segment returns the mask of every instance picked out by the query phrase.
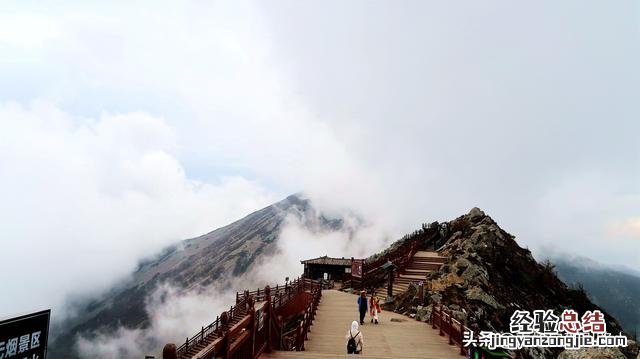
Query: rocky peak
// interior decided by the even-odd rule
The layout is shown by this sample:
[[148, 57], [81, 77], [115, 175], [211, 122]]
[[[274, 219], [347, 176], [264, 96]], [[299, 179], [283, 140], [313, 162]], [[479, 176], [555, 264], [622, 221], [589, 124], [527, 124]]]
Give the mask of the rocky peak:
[[[439, 237], [436, 241], [440, 254], [450, 259], [439, 270], [428, 274], [426, 285], [428, 291], [420, 313], [415, 316], [422, 320], [428, 318], [427, 314], [434, 304], [441, 304], [447, 307], [457, 319], [473, 329], [508, 332], [511, 314], [516, 310], [553, 309], [558, 315], [565, 309], [573, 309], [581, 314], [588, 310], [600, 310], [604, 313], [608, 331], [617, 334], [624, 331], [616, 320], [590, 301], [584, 290], [570, 288], [558, 278], [551, 263], [539, 263], [534, 259], [529, 250], [519, 246], [514, 236], [503, 230], [493, 219], [475, 206], [466, 214], [452, 221], [439, 224]], [[561, 350], [536, 348], [532, 350], [523, 350], [519, 355], [524, 358], [556, 358]], [[631, 340], [632, 345], [619, 352], [627, 358], [635, 358], [639, 351]]]

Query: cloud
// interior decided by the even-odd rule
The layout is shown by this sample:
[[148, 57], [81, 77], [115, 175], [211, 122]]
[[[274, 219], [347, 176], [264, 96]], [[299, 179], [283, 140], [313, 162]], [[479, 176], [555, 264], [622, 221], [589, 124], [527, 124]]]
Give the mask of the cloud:
[[[370, 223], [349, 212], [333, 212], [334, 217], [314, 210], [304, 215], [297, 213], [290, 213], [286, 216], [284, 224], [276, 244], [276, 252], [272, 255], [259, 258], [257, 262], [245, 276], [253, 281], [260, 283], [270, 283], [283, 282], [285, 277], [294, 278], [301, 275], [302, 269], [301, 260], [313, 258], [326, 255], [331, 257], [364, 258], [385, 248], [396, 238], [383, 227], [376, 223]], [[339, 229], [326, 222], [332, 218], [339, 218], [343, 221]]]
[[93, 358], [110, 359], [143, 357], [147, 355], [160, 356], [164, 345], [171, 342], [175, 343], [177, 338], [185, 338], [192, 335], [200, 329], [202, 325], [207, 325], [215, 320], [216, 316], [229, 308], [229, 304], [235, 301], [235, 292], [224, 290], [219, 286], [185, 292], [166, 285], [160, 285], [147, 299], [145, 308], [150, 318], [149, 326], [145, 329], [120, 327], [114, 332], [85, 333], [78, 336], [76, 343], [78, 352], [82, 358]]
[[286, 214], [284, 225], [277, 242], [275, 253], [268, 256], [262, 256], [244, 273], [238, 277], [227, 276], [218, 280], [211, 286], [185, 290], [161, 283], [147, 298], [145, 307], [149, 320], [149, 325], [144, 328], [129, 328], [122, 326], [112, 331], [85, 332], [78, 335], [76, 339], [76, 347], [81, 357], [100, 358], [141, 357], [145, 355], [159, 355], [165, 343], [174, 343], [180, 345], [179, 338], [190, 336], [212, 321], [234, 301], [236, 291], [253, 290], [269, 285], [282, 284], [287, 276], [292, 279], [300, 275], [302, 267], [300, 260], [326, 254], [330, 256], [342, 256], [346, 253], [359, 258], [386, 247], [393, 238], [388, 236], [381, 236], [384, 230], [364, 221], [351, 213], [334, 214], [343, 219], [342, 227], [333, 229], [327, 222], [327, 215], [312, 209], [306, 213], [294, 212]]
[[616, 221], [610, 224], [609, 233], [612, 237], [622, 237], [631, 238], [636, 240], [640, 239], [640, 218], [631, 218], [626, 220], [620, 221]]
[[151, 255], [168, 244], [206, 232], [271, 203], [275, 198], [258, 183], [238, 176], [224, 177], [212, 184], [189, 179], [176, 157], [178, 145], [174, 131], [163, 120], [141, 112], [114, 115], [106, 113], [95, 119], [78, 119], [47, 103], [37, 103], [28, 108], [12, 103], [0, 104], [0, 166], [3, 174], [0, 178], [0, 222], [3, 229], [0, 256], [0, 271], [7, 276], [3, 283], [3, 293], [11, 293], [0, 299], [3, 312], [10, 313], [54, 306], [56, 315], [61, 315], [62, 304], [71, 293], [85, 294], [102, 290], [132, 271], [140, 257]]

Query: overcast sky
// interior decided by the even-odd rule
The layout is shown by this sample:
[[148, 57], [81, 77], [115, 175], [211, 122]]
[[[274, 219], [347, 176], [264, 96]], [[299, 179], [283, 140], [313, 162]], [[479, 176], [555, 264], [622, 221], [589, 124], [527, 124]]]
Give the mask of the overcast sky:
[[400, 236], [427, 221], [452, 219], [478, 205], [536, 253], [567, 252], [640, 270], [640, 4], [635, 1], [455, 1], [268, 1], [155, 1], [4, 1], [0, 3], [0, 199], [0, 316], [58, 305], [69, 295], [101, 290], [133, 269], [137, 260], [177, 240], [204, 233], [295, 192], [305, 191], [318, 206], [327, 211], [353, 210], [381, 228], [380, 235]]

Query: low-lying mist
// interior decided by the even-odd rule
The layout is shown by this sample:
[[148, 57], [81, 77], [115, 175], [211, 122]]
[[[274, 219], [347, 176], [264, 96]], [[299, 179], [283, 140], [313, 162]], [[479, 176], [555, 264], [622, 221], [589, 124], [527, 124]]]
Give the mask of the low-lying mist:
[[[284, 224], [276, 243], [276, 250], [271, 255], [263, 254], [249, 267], [248, 271], [237, 277], [233, 277], [228, 273], [209, 286], [186, 290], [165, 283], [161, 284], [146, 297], [145, 310], [149, 319], [149, 325], [145, 328], [128, 328], [121, 325], [115, 330], [81, 333], [76, 339], [77, 350], [82, 358], [102, 358], [141, 357], [145, 355], [158, 355], [165, 344], [171, 342], [180, 345], [186, 337], [194, 334], [202, 327], [214, 321], [217, 315], [234, 303], [236, 292], [241, 292], [246, 289], [251, 290], [271, 285], [284, 283], [286, 277], [293, 279], [301, 275], [303, 270], [300, 260], [326, 255], [337, 257], [365, 257], [386, 247], [393, 239], [381, 229], [350, 213], [343, 213], [337, 217], [328, 219], [324, 214], [310, 210], [307, 214], [291, 213], [286, 215]], [[327, 228], [327, 219], [339, 223], [333, 228]]]

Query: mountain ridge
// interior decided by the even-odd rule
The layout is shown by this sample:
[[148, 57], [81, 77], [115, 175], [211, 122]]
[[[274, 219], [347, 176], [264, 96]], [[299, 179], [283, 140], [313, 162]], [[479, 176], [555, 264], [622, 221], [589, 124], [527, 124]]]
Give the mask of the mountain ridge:
[[[473, 329], [495, 332], [510, 332], [510, 318], [515, 310], [552, 310], [558, 315], [565, 309], [573, 309], [581, 315], [588, 310], [599, 310], [603, 312], [609, 333], [617, 334], [624, 331], [618, 321], [605, 310], [593, 303], [581, 288], [571, 288], [559, 279], [550, 262], [538, 263], [528, 249], [523, 248], [515, 241], [515, 237], [499, 227], [495, 221], [478, 208], [473, 208], [469, 213], [448, 222], [434, 223], [413, 235], [429, 237], [441, 256], [446, 256], [449, 260], [438, 269], [428, 274], [425, 283], [427, 291], [423, 301], [414, 286], [394, 302], [394, 310], [413, 314], [420, 320], [427, 320], [435, 305], [442, 305], [458, 320]], [[524, 348], [517, 351], [518, 357], [528, 359], [551, 359], [561, 355], [566, 358], [581, 354], [581, 350], [564, 351], [554, 348]], [[614, 348], [607, 350], [630, 359], [635, 359], [639, 348], [631, 339], [628, 348]], [[595, 350], [585, 350], [587, 356], [604, 354]]]
[[49, 347], [52, 357], [78, 358], [78, 352], [69, 353], [68, 348], [75, 348], [75, 340], [79, 334], [90, 338], [98, 332], [113, 332], [120, 327], [146, 329], [150, 323], [146, 307], [145, 298], [161, 284], [169, 284], [183, 291], [204, 288], [225, 277], [237, 277], [246, 271], [262, 254], [272, 254], [276, 249], [276, 241], [287, 216], [292, 215], [299, 218], [317, 216], [320, 220], [319, 226], [334, 230], [342, 227], [342, 220], [327, 218], [315, 212], [309, 200], [298, 194], [293, 194], [280, 201], [251, 213], [240, 219], [202, 235], [180, 241], [161, 250], [157, 255], [141, 260], [130, 277], [114, 286], [101, 297], [87, 300], [80, 300], [75, 309], [76, 315], [55, 326], [56, 334]]

